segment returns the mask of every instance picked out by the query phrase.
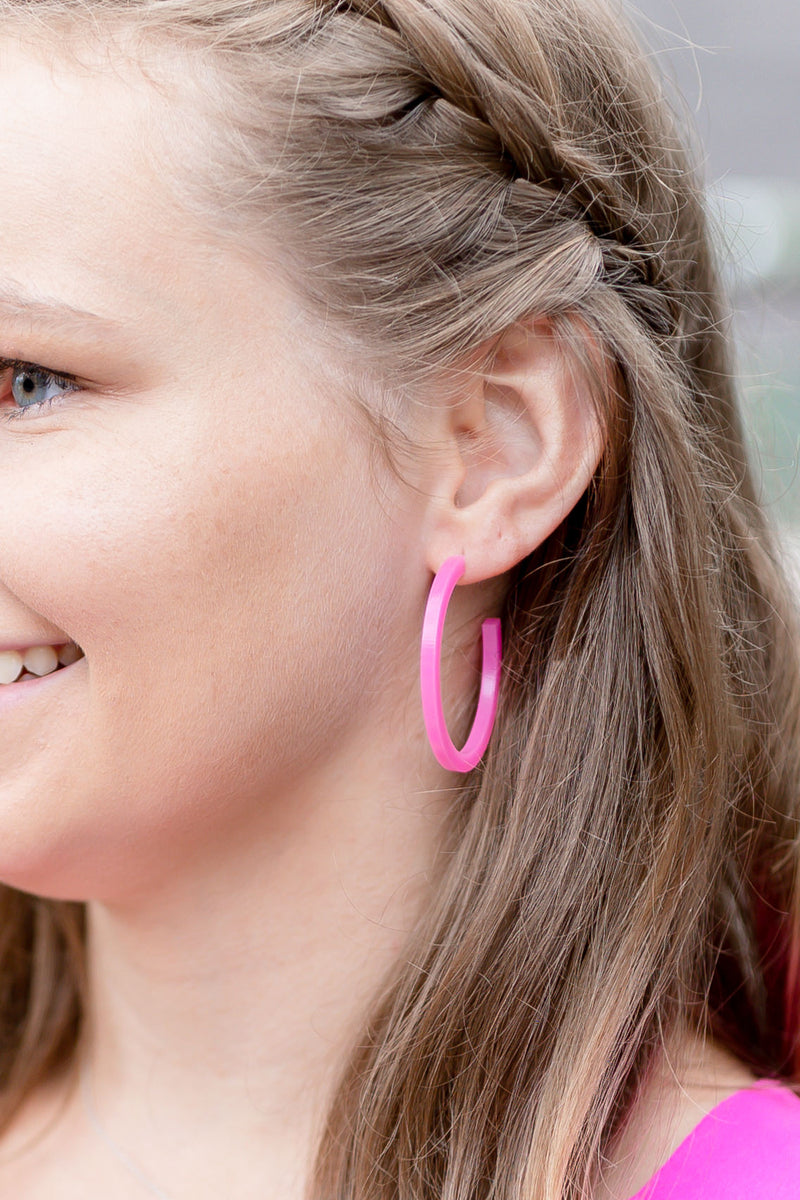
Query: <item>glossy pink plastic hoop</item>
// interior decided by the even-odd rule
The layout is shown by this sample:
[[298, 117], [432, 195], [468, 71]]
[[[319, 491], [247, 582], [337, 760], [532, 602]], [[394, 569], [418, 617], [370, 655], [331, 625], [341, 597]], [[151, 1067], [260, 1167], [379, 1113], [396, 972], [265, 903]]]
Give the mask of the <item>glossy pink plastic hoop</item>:
[[447, 607], [456, 584], [465, 571], [465, 559], [460, 555], [446, 560], [435, 576], [429, 595], [423, 623], [420, 663], [422, 705], [426, 731], [434, 753], [440, 764], [449, 770], [467, 772], [479, 762], [488, 744], [496, 714], [499, 688], [502, 648], [500, 618], [488, 618], [482, 622], [482, 673], [478, 706], [473, 724], [464, 746], [460, 751], [454, 746], [446, 727], [441, 698], [441, 650]]

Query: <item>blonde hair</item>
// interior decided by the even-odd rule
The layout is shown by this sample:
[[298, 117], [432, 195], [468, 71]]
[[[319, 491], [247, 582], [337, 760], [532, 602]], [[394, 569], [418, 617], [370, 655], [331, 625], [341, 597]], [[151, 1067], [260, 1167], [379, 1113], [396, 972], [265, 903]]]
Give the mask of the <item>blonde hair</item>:
[[[343, 1071], [315, 1164], [314, 1200], [561, 1200], [586, 1195], [670, 1034], [683, 1026], [717, 1038], [757, 1072], [800, 1084], [798, 821], [800, 817], [800, 624], [772, 527], [755, 493], [733, 381], [727, 328], [697, 169], [649, 61], [619, 14], [595, 0], [0, 0], [0, 15], [30, 38], [65, 28], [121, 40], [163, 90], [181, 143], [172, 181], [182, 196], [254, 255], [276, 253], [335, 343], [358, 345], [360, 369], [384, 383], [394, 405], [370, 413], [384, 438], [400, 442], [404, 403], [514, 322], [543, 314], [584, 371], [586, 330], [605, 353], [614, 386], [590, 373], [608, 444], [591, 486], [561, 526], [514, 571], [503, 612], [505, 676], [490, 750], [455, 799], [435, 897], [378, 999]], [[0, 969], [5, 1116], [75, 1048], [85, 994], [82, 907], [5, 890]]]

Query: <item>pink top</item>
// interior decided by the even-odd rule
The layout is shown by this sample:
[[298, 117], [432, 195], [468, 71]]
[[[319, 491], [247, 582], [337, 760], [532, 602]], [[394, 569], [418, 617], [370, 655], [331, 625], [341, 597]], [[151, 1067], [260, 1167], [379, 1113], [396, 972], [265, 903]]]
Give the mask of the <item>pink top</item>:
[[731, 1095], [707, 1113], [666, 1162], [630, 1200], [800, 1200], [800, 1099], [783, 1084], [772, 1080], [759, 1080], [754, 1084]]

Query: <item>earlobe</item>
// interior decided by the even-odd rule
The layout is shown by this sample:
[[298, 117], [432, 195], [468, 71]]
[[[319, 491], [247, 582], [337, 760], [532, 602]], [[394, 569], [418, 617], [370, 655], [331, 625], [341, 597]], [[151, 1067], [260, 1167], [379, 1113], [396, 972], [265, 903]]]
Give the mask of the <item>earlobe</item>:
[[[550, 321], [542, 318], [510, 327], [490, 348], [483, 371], [475, 373], [462, 403], [453, 407], [451, 433], [460, 457], [460, 471], [451, 475], [448, 495], [438, 497], [434, 522], [428, 529], [428, 565], [433, 572], [453, 552], [464, 556], [467, 567], [462, 583], [476, 582], [504, 574], [534, 550], [566, 517], [588, 486], [602, 456], [605, 441], [594, 402], [592, 382], [579, 366], [568, 340], [555, 331]], [[598, 359], [599, 347], [593, 340], [588, 348], [593, 361]], [[585, 327], [580, 336], [591, 338]]]

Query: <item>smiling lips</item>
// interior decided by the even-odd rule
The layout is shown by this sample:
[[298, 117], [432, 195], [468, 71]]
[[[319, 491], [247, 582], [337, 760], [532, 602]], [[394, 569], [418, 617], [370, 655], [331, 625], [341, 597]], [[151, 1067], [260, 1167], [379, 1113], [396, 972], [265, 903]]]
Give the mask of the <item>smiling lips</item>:
[[0, 686], [43, 676], [69, 665], [84, 656], [82, 650], [73, 642], [58, 646], [44, 645], [31, 647], [22, 652], [14, 650], [0, 652]]

